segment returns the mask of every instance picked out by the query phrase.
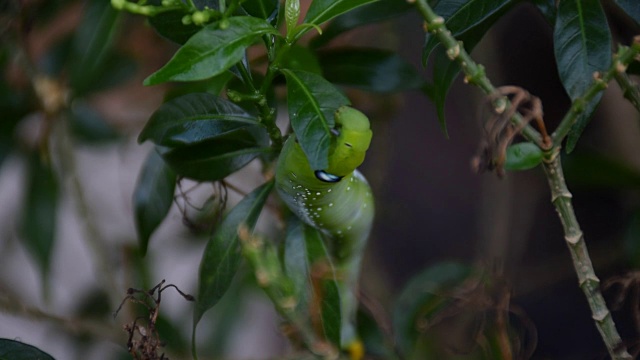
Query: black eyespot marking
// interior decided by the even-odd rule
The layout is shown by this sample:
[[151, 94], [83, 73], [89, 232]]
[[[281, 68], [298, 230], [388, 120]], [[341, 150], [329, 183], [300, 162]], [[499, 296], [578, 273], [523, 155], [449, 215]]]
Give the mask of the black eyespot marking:
[[352, 144], [348, 143], [345, 143], [345, 147], [346, 146], [350, 148], [352, 148]]
[[340, 176], [334, 175], [326, 172], [323, 170], [316, 170], [314, 173], [317, 179], [321, 180], [320, 181], [332, 183], [338, 182], [343, 178]]

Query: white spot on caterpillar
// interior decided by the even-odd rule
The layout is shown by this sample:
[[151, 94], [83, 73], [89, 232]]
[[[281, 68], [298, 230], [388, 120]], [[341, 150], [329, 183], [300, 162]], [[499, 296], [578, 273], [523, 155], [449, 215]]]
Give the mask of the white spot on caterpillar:
[[333, 206], [333, 203], [329, 203], [328, 206], [331, 207]]
[[328, 189], [327, 191], [329, 194], [332, 190], [333, 189]]
[[322, 211], [322, 209], [323, 208], [319, 207], [315, 210], [320, 211]]
[[346, 191], [350, 191], [351, 187], [347, 187], [346, 190]]
[[347, 230], [351, 230], [352, 228], [351, 224], [350, 226], [347, 227]]
[[316, 195], [319, 196], [322, 194], [320, 192], [316, 192]]

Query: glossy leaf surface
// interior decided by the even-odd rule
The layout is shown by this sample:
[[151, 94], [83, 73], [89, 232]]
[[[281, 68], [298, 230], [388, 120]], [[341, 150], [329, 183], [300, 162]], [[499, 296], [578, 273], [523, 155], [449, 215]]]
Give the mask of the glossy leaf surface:
[[[593, 73], [606, 70], [611, 65], [611, 35], [604, 12], [599, 0], [563, 0], [559, 4], [554, 32], [554, 50], [560, 78], [568, 95], [574, 100], [582, 96], [593, 82]], [[601, 92], [584, 106], [584, 110], [571, 130], [567, 143], [567, 151], [572, 151], [579, 137], [589, 121], [602, 96]]]
[[340, 106], [349, 104], [349, 100], [336, 88], [321, 76], [313, 73], [294, 70], [282, 70], [287, 80], [289, 118], [293, 129], [300, 144], [308, 159], [312, 169], [319, 170], [328, 168], [328, 155], [331, 136], [330, 129], [334, 127], [334, 113]]
[[504, 167], [507, 170], [514, 170], [514, 171], [531, 169], [539, 165], [543, 159], [543, 151], [536, 145], [529, 142], [523, 142], [508, 146], [506, 153], [506, 161]]
[[52, 356], [33, 346], [17, 341], [9, 339], [0, 339], [0, 360], [55, 360]]
[[[499, 15], [503, 13], [514, 0], [450, 0], [448, 1], [440, 1], [432, 8], [436, 13], [444, 18], [446, 27], [452, 33], [454, 37], [458, 38], [463, 34], [471, 32], [480, 32], [482, 37], [488, 28], [486, 25], [487, 22], [493, 23]], [[433, 34], [427, 33], [423, 50], [423, 64], [426, 64], [431, 53], [439, 43]]]
[[244, 127], [218, 137], [189, 145], [164, 150], [160, 153], [164, 159], [178, 175], [184, 176], [199, 181], [215, 181], [220, 180], [242, 168], [259, 155], [268, 153], [273, 150], [266, 144], [267, 135], [264, 129], [256, 127], [250, 128]]
[[[335, 275], [335, 271], [330, 260], [330, 255], [323, 241], [322, 235], [314, 228], [302, 223], [296, 216], [291, 216], [287, 222], [288, 226], [283, 255], [286, 275], [293, 281], [297, 303], [296, 310], [300, 317], [308, 317], [311, 312], [320, 310], [321, 324], [313, 324], [322, 326], [324, 337], [336, 345], [340, 344], [341, 307], [339, 290]], [[319, 279], [317, 274], [319, 267], [331, 272], [328, 274], [322, 274]], [[314, 308], [315, 304], [320, 304], [320, 309]], [[311, 314], [312, 320], [319, 317]]]
[[270, 181], [256, 189], [239, 202], [226, 216], [206, 245], [200, 265], [198, 281], [198, 294], [194, 311], [194, 329], [204, 313], [218, 302], [228, 289], [238, 269], [241, 258], [238, 230], [241, 225], [245, 226], [252, 232], [264, 205], [273, 187], [274, 182]]
[[261, 127], [255, 117], [230, 101], [208, 93], [192, 93], [171, 100], [162, 105], [151, 117], [138, 138], [139, 142], [149, 140], [153, 141], [156, 145], [174, 147], [192, 144], [215, 138], [246, 127]]
[[636, 0], [614, 0], [615, 3], [629, 16], [640, 26], [640, 3]]
[[173, 202], [173, 198], [177, 179], [174, 171], [165, 163], [160, 155], [153, 149], [146, 159], [143, 165], [133, 194], [134, 218], [140, 247], [143, 255], [146, 254], [149, 241], [152, 234], [165, 218], [169, 211]]
[[242, 60], [246, 48], [253, 44], [259, 36], [270, 33], [277, 35], [277, 31], [265, 20], [247, 16], [229, 17], [228, 26], [223, 29], [216, 23], [208, 25], [194, 35], [181, 47], [167, 64], [144, 81], [144, 85], [153, 85], [169, 81], [190, 81], [206, 79], [222, 73], [230, 68], [235, 64]]

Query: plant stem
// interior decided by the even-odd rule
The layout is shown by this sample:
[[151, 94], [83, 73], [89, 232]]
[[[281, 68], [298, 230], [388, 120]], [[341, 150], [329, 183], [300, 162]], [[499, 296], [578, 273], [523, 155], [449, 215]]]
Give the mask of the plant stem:
[[300, 316], [295, 310], [297, 302], [290, 279], [283, 273], [276, 248], [271, 244], [250, 234], [246, 227], [241, 226], [238, 231], [242, 252], [252, 269], [257, 283], [264, 291], [274, 305], [276, 309], [298, 333], [305, 347], [318, 358], [335, 360], [339, 358], [339, 351], [329, 343], [319, 338], [315, 332]]
[[[552, 145], [545, 141], [536, 130], [527, 125], [522, 129], [522, 134], [527, 140], [535, 142], [540, 148], [547, 150], [543, 164], [552, 194], [552, 200], [563, 226], [565, 237], [579, 282], [591, 309], [593, 318], [612, 359], [631, 359], [622, 341], [599, 287], [599, 280], [595, 274], [583, 235], [574, 212], [571, 201], [572, 196], [567, 187], [564, 177], [559, 156], [562, 142], [587, 102], [606, 88], [608, 82], [617, 74], [624, 73], [628, 65], [640, 52], [640, 37], [636, 37], [630, 48], [621, 48], [615, 56], [612, 66], [605, 74], [594, 74], [594, 83], [581, 98], [574, 100], [571, 108], [552, 136]], [[429, 6], [426, 0], [413, 0], [425, 20], [427, 29], [436, 36], [445, 49], [450, 59], [457, 62], [465, 74], [465, 81], [481, 88], [484, 93], [490, 95], [496, 94], [496, 90], [487, 78], [481, 65], [476, 64], [464, 49], [461, 43], [456, 40], [446, 28], [444, 19], [436, 14]], [[516, 127], [522, 126], [522, 116], [516, 113], [511, 120]], [[498, 106], [497, 101], [493, 106]]]
[[248, 86], [250, 91], [260, 99], [254, 102], [254, 103], [260, 114], [260, 120], [266, 128], [272, 142], [272, 146], [277, 152], [283, 147], [283, 139], [282, 134], [276, 124], [275, 119], [275, 111], [268, 105], [266, 94], [266, 89], [265, 84], [270, 83], [273, 78], [268, 76], [272, 66], [270, 65], [260, 90], [257, 89], [249, 72], [245, 66], [241, 61], [237, 66], [245, 84]]
[[603, 74], [598, 73], [594, 74], [594, 80], [592, 84], [580, 98], [574, 100], [570, 109], [560, 123], [552, 135], [553, 147], [559, 147], [569, 132], [579, 116], [584, 110], [586, 104], [602, 91], [606, 89], [608, 82], [614, 78], [618, 74], [625, 74], [626, 68], [640, 52], [640, 37], [636, 37], [630, 47], [621, 47], [618, 52], [614, 55], [612, 64], [608, 70]]
[[632, 103], [636, 110], [640, 112], [640, 90], [637, 84], [632, 81], [626, 73], [622, 72], [615, 73], [615, 78], [618, 84], [623, 91], [623, 96]]
[[74, 318], [68, 318], [46, 312], [39, 308], [27, 305], [22, 299], [18, 299], [4, 292], [0, 296], [0, 312], [32, 321], [53, 323], [72, 334], [77, 335], [88, 335], [96, 339], [107, 340], [115, 344], [122, 344], [125, 340], [123, 333], [117, 327], [109, 325], [109, 321]]
[[[483, 66], [476, 63], [464, 48], [461, 42], [454, 38], [450, 31], [446, 28], [444, 19], [435, 13], [425, 0], [413, 0], [425, 20], [426, 28], [429, 32], [436, 36], [441, 45], [445, 47], [447, 56], [453, 61], [457, 62], [465, 74], [464, 82], [477, 86], [487, 95], [493, 95], [497, 94], [497, 90], [486, 76], [485, 71]], [[547, 149], [548, 145], [539, 132], [529, 125], [525, 124], [521, 132], [526, 139], [537, 144], [540, 148]], [[494, 104], [496, 108], [500, 107], [504, 109], [510, 105], [509, 101], [501, 95]], [[512, 123], [518, 128], [522, 126], [524, 120], [517, 111], [511, 118]]]
[[624, 347], [606, 303], [600, 291], [600, 282], [594, 271], [581, 228], [577, 220], [571, 201], [572, 195], [568, 189], [565, 181], [561, 164], [559, 147], [543, 162], [545, 171], [552, 194], [552, 202], [556, 209], [561, 220], [565, 235], [565, 240], [570, 251], [580, 287], [584, 292], [592, 312], [592, 316], [609, 352], [613, 359], [632, 359]]

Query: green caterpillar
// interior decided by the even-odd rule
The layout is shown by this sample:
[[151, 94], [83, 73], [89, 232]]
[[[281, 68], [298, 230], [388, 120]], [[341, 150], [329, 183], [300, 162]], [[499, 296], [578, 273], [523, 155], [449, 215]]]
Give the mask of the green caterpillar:
[[333, 260], [339, 274], [342, 316], [341, 341], [343, 348], [352, 347], [357, 341], [355, 326], [355, 319], [357, 308], [357, 283], [363, 251], [372, 226], [374, 214], [374, 203], [370, 187], [363, 175], [355, 170], [363, 161], [371, 141], [372, 135], [368, 118], [359, 111], [344, 105], [335, 112], [335, 128], [331, 131], [334, 136], [329, 152], [329, 165], [327, 169], [313, 171], [301, 147], [292, 135], [286, 142], [277, 164], [276, 177], [276, 187], [280, 196], [290, 209], [305, 223], [321, 231], [329, 242], [334, 256]]

